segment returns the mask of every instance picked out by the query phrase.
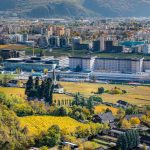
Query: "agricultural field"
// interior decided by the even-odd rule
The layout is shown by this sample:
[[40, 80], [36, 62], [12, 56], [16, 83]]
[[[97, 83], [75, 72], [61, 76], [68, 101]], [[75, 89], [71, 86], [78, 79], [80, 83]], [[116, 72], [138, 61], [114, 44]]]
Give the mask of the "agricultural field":
[[97, 105], [99, 106], [95, 106], [95, 112], [96, 114], [101, 113], [106, 111], [106, 109], [107, 109], [111, 110], [114, 115], [116, 115], [118, 110], [117, 108], [111, 107], [104, 105]]
[[4, 87], [0, 87], [0, 92], [2, 92], [6, 94], [7, 95], [18, 96], [24, 98], [25, 98], [25, 90], [22, 88], [10, 88], [6, 87], [8, 88]]
[[23, 50], [27, 48], [26, 46], [22, 45], [13, 44], [10, 44], [6, 45], [0, 45], [0, 49], [6, 49], [19, 50]]
[[[23, 88], [14, 88], [4, 87], [0, 87], [0, 92], [2, 92], [8, 95], [17, 96], [24, 98], [26, 98], [25, 93], [25, 89]], [[53, 97], [54, 95], [53, 99], [57, 101], [58, 100], [72, 100], [73, 98], [73, 97], [63, 94], [54, 94]]]
[[[125, 94], [116, 94], [112, 95], [112, 94], [105, 93], [101, 95], [96, 95], [102, 97], [102, 99], [106, 102], [116, 103], [119, 100], [124, 100], [132, 104], [139, 105], [139, 106], [148, 105], [150, 104], [150, 86], [133, 86], [123, 85], [105, 84], [87, 83], [83, 83], [65, 82], [61, 82], [61, 84], [65, 89], [67, 92], [74, 93], [80, 92], [82, 94], [86, 97], [88, 97], [94, 95], [94, 93], [96, 93], [99, 87], [104, 87], [106, 91], [107, 90], [110, 90], [116, 86], [117, 87], [127, 91], [127, 93]], [[0, 92], [3, 92], [7, 94], [17, 95], [23, 97], [25, 97], [24, 93], [24, 89], [20, 88], [4, 88], [0, 87]], [[54, 94], [54, 100], [72, 100], [73, 98], [73, 97], [65, 95], [66, 94]]]
[[92, 95], [97, 92], [98, 88], [100, 87], [104, 87], [106, 91], [107, 90], [110, 90], [116, 86], [117, 87], [123, 89], [121, 90], [125, 90], [128, 92], [125, 94], [116, 94], [112, 95], [112, 94], [105, 93], [101, 95], [98, 96], [102, 97], [102, 99], [106, 102], [116, 103], [119, 100], [124, 100], [132, 104], [139, 105], [139, 106], [148, 105], [150, 104], [150, 86], [135, 86], [123, 85], [105, 84], [87, 83], [81, 83], [65, 82], [61, 82], [61, 83], [64, 87], [67, 92], [75, 93], [79, 92], [85, 96], [88, 97]]
[[54, 94], [54, 98], [53, 96], [54, 100], [63, 100], [61, 99], [66, 100], [72, 100], [73, 98], [73, 97], [63, 94]]
[[22, 127], [26, 127], [24, 126], [28, 127], [29, 131], [29, 136], [39, 135], [40, 133], [49, 130], [47, 129], [53, 125], [58, 125], [64, 133], [71, 133], [75, 131], [76, 127], [81, 126], [84, 128], [88, 128], [90, 126], [87, 124], [83, 124], [69, 117], [60, 117], [44, 116], [31, 116], [27, 117], [21, 117], [19, 118], [21, 126]]

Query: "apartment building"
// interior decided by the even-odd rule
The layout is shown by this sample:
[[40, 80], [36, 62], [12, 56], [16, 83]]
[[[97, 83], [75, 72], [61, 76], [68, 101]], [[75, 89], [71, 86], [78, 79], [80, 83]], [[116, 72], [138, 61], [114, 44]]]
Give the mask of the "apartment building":
[[145, 72], [150, 72], [150, 59], [146, 59], [148, 60], [144, 60], [143, 64], [143, 68]]
[[82, 71], [89, 71], [93, 70], [95, 58], [93, 57], [69, 57], [69, 67], [70, 69], [75, 71], [77, 67], [80, 67]]
[[114, 72], [129, 73], [133, 73], [142, 72], [143, 70], [143, 59], [128, 59], [112, 58], [96, 58], [95, 60], [94, 71], [105, 72]]

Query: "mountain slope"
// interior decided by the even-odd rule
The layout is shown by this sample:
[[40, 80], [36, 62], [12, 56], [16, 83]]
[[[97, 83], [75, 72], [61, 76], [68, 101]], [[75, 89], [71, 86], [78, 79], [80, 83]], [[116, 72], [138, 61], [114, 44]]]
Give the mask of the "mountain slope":
[[110, 0], [106, 2], [106, 0], [85, 0], [84, 5], [87, 8], [96, 12], [101, 15], [110, 17], [117, 16], [149, 16], [150, 14], [150, 1], [148, 0]]
[[124, 16], [149, 16], [150, 14], [150, 1], [148, 0], [0, 0], [1, 5], [0, 6], [0, 10], [5, 11], [5, 10], [9, 10], [21, 15], [24, 16], [26, 15], [32, 17], [48, 17], [67, 16], [71, 17], [76, 16], [74, 17], [85, 16], [95, 16], [95, 15], [111, 17]]

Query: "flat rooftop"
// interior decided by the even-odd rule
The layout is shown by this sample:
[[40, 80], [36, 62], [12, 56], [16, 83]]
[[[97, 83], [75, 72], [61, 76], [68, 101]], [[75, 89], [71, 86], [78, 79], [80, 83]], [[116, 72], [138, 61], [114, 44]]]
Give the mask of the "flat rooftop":
[[96, 59], [109, 60], [128, 60], [139, 61], [140, 60], [145, 58], [125, 58], [113, 57], [107, 58], [109, 57], [97, 57]]

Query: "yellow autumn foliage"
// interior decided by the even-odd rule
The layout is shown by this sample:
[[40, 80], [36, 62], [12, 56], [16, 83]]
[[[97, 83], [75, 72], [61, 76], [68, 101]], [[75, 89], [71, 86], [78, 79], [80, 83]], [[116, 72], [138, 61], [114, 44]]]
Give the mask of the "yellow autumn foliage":
[[40, 133], [49, 130], [47, 129], [53, 125], [58, 125], [65, 134], [72, 133], [75, 131], [76, 127], [80, 126], [84, 128], [88, 128], [91, 127], [87, 124], [84, 124], [77, 121], [69, 117], [63, 117], [47, 116], [31, 116], [27, 117], [21, 117], [19, 118], [21, 127], [23, 128], [26, 127], [28, 128], [29, 132], [28, 131], [29, 136], [39, 135]]
[[140, 124], [140, 119], [136, 117], [134, 117], [130, 119], [130, 121], [131, 125], [135, 126]]
[[106, 111], [106, 109], [107, 109], [111, 110], [114, 115], [117, 114], [118, 109], [116, 108], [104, 105], [99, 105], [95, 107], [95, 113], [102, 113]]

